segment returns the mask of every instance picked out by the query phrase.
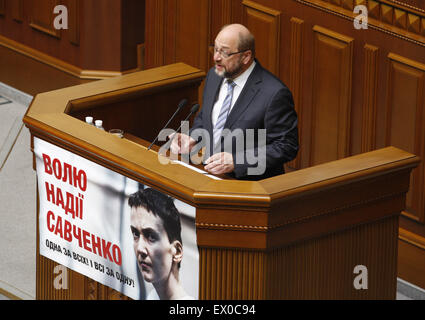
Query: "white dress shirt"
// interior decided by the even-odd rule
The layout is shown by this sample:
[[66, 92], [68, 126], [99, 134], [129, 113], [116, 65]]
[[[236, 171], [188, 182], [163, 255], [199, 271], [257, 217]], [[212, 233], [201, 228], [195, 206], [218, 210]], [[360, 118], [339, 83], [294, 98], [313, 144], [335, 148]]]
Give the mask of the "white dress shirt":
[[[236, 84], [233, 90], [233, 94], [231, 106], [229, 111], [229, 115], [241, 92], [254, 68], [257, 62], [253, 61], [249, 68], [240, 75], [232, 81]], [[226, 79], [222, 83], [219, 92], [218, 98], [214, 105], [212, 112], [212, 123], [213, 127], [214, 127], [218, 119], [219, 114], [224, 101], [227, 94], [228, 85]]]

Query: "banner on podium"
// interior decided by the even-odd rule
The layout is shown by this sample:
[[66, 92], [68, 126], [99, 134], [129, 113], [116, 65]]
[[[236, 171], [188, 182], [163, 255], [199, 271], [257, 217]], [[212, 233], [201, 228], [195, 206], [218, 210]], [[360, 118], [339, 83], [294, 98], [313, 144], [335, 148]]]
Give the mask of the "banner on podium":
[[37, 175], [39, 195], [39, 242], [40, 254], [62, 265], [116, 290], [133, 299], [198, 299], [199, 258], [196, 240], [195, 221], [195, 207], [173, 198], [157, 190], [148, 187], [75, 154], [35, 137], [34, 142], [34, 151], [36, 155]]

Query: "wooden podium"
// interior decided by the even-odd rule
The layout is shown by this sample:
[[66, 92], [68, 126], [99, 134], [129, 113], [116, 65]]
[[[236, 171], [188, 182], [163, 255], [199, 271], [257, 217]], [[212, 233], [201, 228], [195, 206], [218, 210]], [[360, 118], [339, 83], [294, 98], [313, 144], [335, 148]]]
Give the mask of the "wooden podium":
[[[405, 205], [405, 196], [409, 186], [411, 170], [418, 165], [418, 157], [398, 149], [390, 147], [259, 181], [214, 180], [187, 168], [159, 164], [156, 153], [143, 148], [137, 140], [152, 141], [182, 98], [187, 98], [192, 103], [198, 102], [199, 87], [205, 74], [197, 69], [180, 63], [37, 95], [23, 119], [33, 138], [38, 137], [137, 181], [155, 188], [196, 207], [196, 231], [199, 250], [199, 298], [204, 299], [396, 299], [398, 218]], [[53, 286], [53, 269], [58, 264], [39, 255], [37, 243], [37, 299], [127, 299], [121, 294], [86, 277], [70, 270], [70, 286], [68, 290], [56, 290]], [[104, 120], [105, 129], [122, 128], [132, 138], [117, 139], [106, 132], [91, 129], [83, 121], [88, 114]], [[356, 266], [364, 266], [367, 270], [367, 289], [355, 289]], [[177, 121], [169, 127], [178, 128]]]

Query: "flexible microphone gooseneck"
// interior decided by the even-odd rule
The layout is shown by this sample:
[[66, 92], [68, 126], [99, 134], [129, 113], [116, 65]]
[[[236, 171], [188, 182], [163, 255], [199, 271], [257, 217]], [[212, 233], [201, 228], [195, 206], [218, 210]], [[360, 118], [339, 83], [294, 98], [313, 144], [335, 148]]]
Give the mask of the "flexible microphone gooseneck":
[[[196, 103], [196, 104], [193, 105], [190, 112], [183, 122], [187, 121], [190, 117], [191, 116], [199, 110], [200, 106], [200, 105]], [[182, 122], [179, 127], [176, 131], [177, 132], [181, 129], [182, 125]]]
[[[177, 114], [188, 102], [189, 101], [185, 98], [186, 99], [182, 99], [179, 103], [176, 110], [172, 116], [165, 125], [160, 131], [160, 132], [167, 127]], [[159, 133], [154, 140], [150, 145], [147, 150], [150, 150], [151, 148], [158, 139], [159, 137]]]

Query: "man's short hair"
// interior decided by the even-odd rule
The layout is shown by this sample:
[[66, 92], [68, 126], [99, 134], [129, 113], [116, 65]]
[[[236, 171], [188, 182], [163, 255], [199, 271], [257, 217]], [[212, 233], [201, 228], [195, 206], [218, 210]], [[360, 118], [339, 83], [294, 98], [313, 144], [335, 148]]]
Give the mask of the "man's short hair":
[[239, 33], [239, 44], [238, 51], [242, 51], [249, 50], [252, 52], [252, 57], [255, 57], [255, 40], [254, 36], [250, 33], [246, 35]]
[[[255, 58], [256, 49], [255, 48], [255, 38], [253, 34], [248, 30], [248, 34], [243, 34], [245, 33], [239, 32], [238, 38], [239, 36], [238, 43], [238, 51], [242, 51], [249, 50], [252, 52], [252, 57]], [[220, 30], [221, 31], [231, 25], [232, 24], [227, 24], [223, 26], [222, 26]]]
[[131, 208], [144, 207], [148, 211], [152, 212], [155, 216], [159, 216], [161, 218], [170, 243], [177, 240], [182, 244], [180, 214], [175, 206], [172, 198], [156, 190], [149, 188], [137, 191], [128, 198], [128, 203]]

